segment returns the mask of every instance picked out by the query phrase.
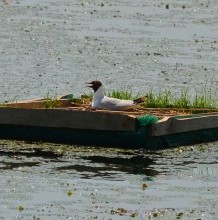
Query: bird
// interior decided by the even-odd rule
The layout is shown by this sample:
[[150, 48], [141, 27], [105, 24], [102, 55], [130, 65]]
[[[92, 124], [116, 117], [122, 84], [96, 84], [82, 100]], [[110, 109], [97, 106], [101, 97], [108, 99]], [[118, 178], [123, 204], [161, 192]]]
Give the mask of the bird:
[[102, 109], [118, 111], [122, 111], [127, 110], [133, 107], [138, 104], [145, 102], [147, 98], [147, 96], [142, 97], [134, 100], [123, 100], [106, 96], [105, 95], [103, 86], [101, 82], [97, 80], [89, 83], [87, 83], [87, 87], [89, 87], [93, 89], [94, 91], [94, 93], [92, 101], [92, 108], [95, 109]]

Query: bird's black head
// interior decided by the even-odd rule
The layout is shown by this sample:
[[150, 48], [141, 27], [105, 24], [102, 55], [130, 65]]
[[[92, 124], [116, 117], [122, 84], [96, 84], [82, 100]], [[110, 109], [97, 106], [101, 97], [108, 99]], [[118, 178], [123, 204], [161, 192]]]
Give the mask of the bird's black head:
[[87, 86], [91, 88], [93, 88], [94, 92], [96, 92], [101, 85], [102, 87], [102, 83], [101, 82], [96, 80], [97, 81], [92, 81], [90, 84], [89, 82]]

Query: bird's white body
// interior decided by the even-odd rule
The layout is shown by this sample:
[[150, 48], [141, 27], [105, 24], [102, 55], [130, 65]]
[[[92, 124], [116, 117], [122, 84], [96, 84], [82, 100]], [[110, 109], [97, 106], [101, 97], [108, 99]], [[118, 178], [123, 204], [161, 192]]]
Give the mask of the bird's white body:
[[130, 108], [134, 106], [135, 105], [133, 100], [122, 100], [105, 96], [104, 94], [104, 90], [102, 84], [94, 93], [93, 99], [92, 102], [92, 107], [96, 109], [102, 109], [117, 110], [117, 111], [121, 110], [125, 110]]

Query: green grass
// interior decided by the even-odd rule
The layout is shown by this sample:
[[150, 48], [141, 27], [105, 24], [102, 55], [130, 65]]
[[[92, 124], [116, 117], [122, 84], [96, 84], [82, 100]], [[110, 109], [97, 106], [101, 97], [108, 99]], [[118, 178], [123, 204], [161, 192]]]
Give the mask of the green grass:
[[113, 90], [112, 92], [107, 94], [107, 96], [120, 99], [125, 100], [133, 100], [139, 98], [140, 94], [138, 93], [137, 95], [133, 95], [131, 91], [126, 91], [128, 90], [123, 91]]
[[155, 94], [151, 89], [147, 94], [148, 98], [146, 104], [145, 102], [145, 107], [150, 108], [167, 108], [172, 107], [172, 105], [170, 101], [170, 99], [172, 95], [171, 96], [171, 92], [170, 90], [166, 90], [162, 92], [160, 92], [157, 94]]
[[59, 106], [59, 102], [57, 98], [53, 97], [55, 98], [49, 96], [49, 91], [44, 99], [43, 106], [45, 108], [54, 108]]
[[[127, 100], [132, 100], [136, 99], [140, 97], [139, 92], [137, 95], [133, 95], [131, 91], [124, 90], [126, 91], [113, 90], [112, 92], [108, 92], [106, 95], [109, 97], [118, 98], [118, 99]], [[85, 93], [80, 97], [83, 99], [89, 99], [93, 98], [93, 93], [91, 92], [89, 93]]]
[[211, 108], [217, 108], [218, 106], [217, 102], [216, 102], [214, 97], [218, 97], [217, 96], [216, 92], [214, 93], [211, 88], [208, 90], [204, 89], [204, 91], [202, 95], [198, 95], [196, 91], [196, 94], [193, 101], [193, 108], [208, 108], [208, 106]]
[[218, 104], [216, 98], [215, 100], [216, 94], [210, 89], [209, 91], [203, 90], [200, 96], [197, 92], [192, 100], [188, 90], [188, 89], [181, 91], [179, 96], [174, 96], [170, 90], [165, 90], [157, 94], [152, 91], [152, 90], [148, 92], [148, 99], [144, 106], [148, 108], [172, 108], [191, 109], [214, 109], [218, 108]]
[[[143, 96], [147, 95], [148, 97], [147, 101], [144, 103], [144, 107], [149, 108], [168, 108], [191, 109], [217, 109], [218, 107], [217, 96], [216, 90], [211, 90], [213, 89], [206, 90], [205, 88], [199, 92], [195, 91], [195, 95], [191, 97], [189, 90], [187, 89], [181, 91], [179, 95], [174, 95], [171, 90], [168, 89], [157, 92], [155, 92], [152, 90], [148, 91], [147, 94], [139, 94], [133, 95], [131, 91], [129, 91], [123, 90], [125, 91], [114, 90], [111, 92], [107, 93], [107, 96], [124, 100], [133, 100]], [[90, 100], [93, 96], [93, 93], [89, 93], [81, 96], [81, 98], [90, 98]]]
[[83, 99], [89, 99], [93, 98], [93, 92], [88, 92], [90, 93], [82, 93], [84, 94], [80, 97]]
[[187, 89], [183, 91], [182, 90], [179, 97], [174, 98], [173, 102], [173, 106], [176, 108], [184, 108], [186, 109], [191, 107], [192, 105], [190, 96]]

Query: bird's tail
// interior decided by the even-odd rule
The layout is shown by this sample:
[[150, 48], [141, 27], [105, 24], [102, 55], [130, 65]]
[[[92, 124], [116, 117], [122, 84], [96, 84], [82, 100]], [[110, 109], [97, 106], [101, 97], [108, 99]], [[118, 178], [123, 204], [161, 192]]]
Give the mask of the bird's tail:
[[142, 97], [141, 97], [137, 99], [133, 100], [134, 104], [139, 104], [145, 102], [147, 100], [148, 96], [144, 96]]

